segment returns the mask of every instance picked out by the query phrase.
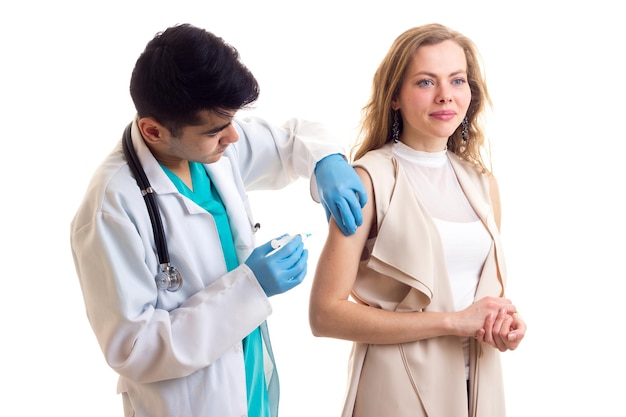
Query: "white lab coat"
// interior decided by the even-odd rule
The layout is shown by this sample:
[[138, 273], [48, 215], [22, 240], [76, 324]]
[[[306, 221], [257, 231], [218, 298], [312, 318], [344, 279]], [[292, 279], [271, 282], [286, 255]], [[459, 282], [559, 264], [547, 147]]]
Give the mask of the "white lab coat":
[[213, 217], [203, 209], [179, 193], [152, 155], [140, 136], [135, 122], [132, 128], [133, 145], [157, 197], [168, 245], [171, 263], [182, 272], [183, 286], [176, 292], [158, 291], [154, 279], [159, 266], [152, 229], [144, 200], [125, 160], [120, 142], [95, 173], [71, 226], [71, 245], [75, 266], [82, 290], [88, 318], [108, 364], [119, 374], [118, 392], [122, 393], [127, 415], [158, 417], [190, 416], [239, 417], [247, 414], [246, 386], [242, 339], [258, 326], [263, 324], [273, 310], [269, 300], [250, 269], [243, 263], [255, 247], [254, 225], [246, 190], [282, 188], [300, 177], [311, 178], [316, 162], [327, 155], [344, 151], [320, 125], [291, 119], [284, 128], [271, 127], [260, 119], [236, 119], [234, 123], [240, 136], [239, 142], [231, 144], [221, 160], [206, 166], [227, 208], [240, 266], [228, 274]]

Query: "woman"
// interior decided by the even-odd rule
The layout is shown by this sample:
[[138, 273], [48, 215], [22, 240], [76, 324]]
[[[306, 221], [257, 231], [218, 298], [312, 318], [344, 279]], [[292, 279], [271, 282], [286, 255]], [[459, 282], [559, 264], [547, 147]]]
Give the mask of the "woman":
[[526, 326], [512, 302], [504, 297], [506, 273], [499, 234], [500, 208], [497, 184], [480, 155], [485, 137], [479, 123], [489, 99], [474, 44], [461, 34], [437, 23], [410, 29], [396, 39], [374, 76], [372, 96], [364, 109], [360, 144], [355, 149], [355, 166], [369, 194], [363, 213], [363, 224], [353, 236], [344, 236], [332, 220], [328, 236], [318, 262], [310, 299], [310, 323], [314, 335], [354, 341], [343, 416], [503, 417], [505, 413], [499, 351], [514, 350], [524, 337]]

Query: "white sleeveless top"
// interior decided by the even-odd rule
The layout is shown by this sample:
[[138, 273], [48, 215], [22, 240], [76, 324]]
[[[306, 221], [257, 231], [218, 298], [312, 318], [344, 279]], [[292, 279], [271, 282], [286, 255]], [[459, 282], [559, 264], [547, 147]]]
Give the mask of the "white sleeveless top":
[[[406, 172], [418, 199], [433, 219], [440, 235], [456, 311], [463, 310], [473, 303], [478, 280], [492, 242], [488, 231], [479, 219], [469, 203], [459, 184], [453, 169], [447, 156], [447, 150], [436, 152], [417, 151], [400, 142], [393, 145], [393, 153], [402, 169]], [[461, 338], [466, 364], [466, 377], [469, 377], [469, 338]]]

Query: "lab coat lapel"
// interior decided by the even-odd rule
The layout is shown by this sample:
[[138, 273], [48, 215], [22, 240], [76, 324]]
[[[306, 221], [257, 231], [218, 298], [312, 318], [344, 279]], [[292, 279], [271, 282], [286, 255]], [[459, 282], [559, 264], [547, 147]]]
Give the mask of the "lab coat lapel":
[[[252, 219], [249, 208], [244, 202], [242, 198], [245, 194], [242, 184], [236, 180], [233, 171], [232, 164], [228, 158], [223, 157], [218, 161], [214, 163], [205, 165], [210, 177], [217, 189], [219, 193], [227, 212], [236, 249], [241, 262], [246, 259], [252, 249], [254, 249], [254, 240], [252, 230]], [[240, 252], [242, 248], [247, 249], [242, 253]]]

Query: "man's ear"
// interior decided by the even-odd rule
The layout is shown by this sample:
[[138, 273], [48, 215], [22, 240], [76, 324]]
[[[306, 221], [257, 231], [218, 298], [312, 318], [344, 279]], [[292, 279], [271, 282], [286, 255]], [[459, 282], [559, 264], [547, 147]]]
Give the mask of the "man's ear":
[[166, 128], [153, 118], [151, 117], [145, 117], [138, 120], [138, 126], [141, 133], [144, 139], [148, 143], [154, 143], [162, 141], [168, 132]]

